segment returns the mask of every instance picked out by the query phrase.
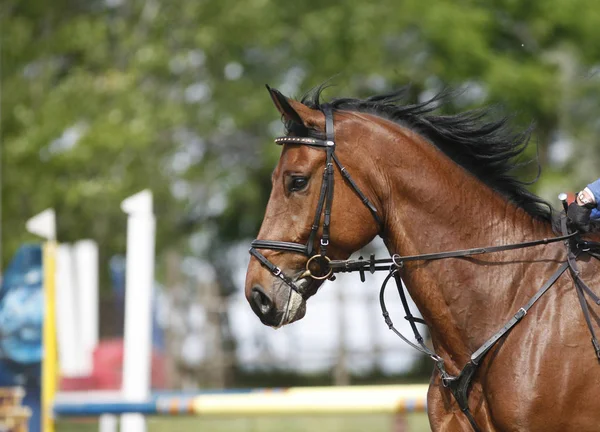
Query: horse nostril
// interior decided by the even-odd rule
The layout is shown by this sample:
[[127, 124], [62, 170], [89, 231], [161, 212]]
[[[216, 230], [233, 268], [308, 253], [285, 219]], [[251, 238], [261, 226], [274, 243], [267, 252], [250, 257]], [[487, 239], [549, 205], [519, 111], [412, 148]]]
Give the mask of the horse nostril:
[[251, 298], [252, 302], [255, 307], [255, 310], [260, 312], [260, 315], [265, 316], [273, 309], [274, 304], [270, 297], [266, 294], [260, 286], [254, 286], [252, 289]]

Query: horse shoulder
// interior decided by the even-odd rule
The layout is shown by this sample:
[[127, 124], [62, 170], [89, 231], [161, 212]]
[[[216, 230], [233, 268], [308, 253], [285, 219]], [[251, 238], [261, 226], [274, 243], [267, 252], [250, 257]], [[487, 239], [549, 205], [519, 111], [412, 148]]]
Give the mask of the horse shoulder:
[[[595, 431], [600, 420], [600, 367], [590, 340], [590, 336], [570, 275], [564, 275], [544, 300], [537, 303], [499, 346], [488, 354], [480, 375], [485, 396], [492, 417], [499, 430], [556, 431]], [[599, 287], [598, 282], [594, 282], [595, 288]]]

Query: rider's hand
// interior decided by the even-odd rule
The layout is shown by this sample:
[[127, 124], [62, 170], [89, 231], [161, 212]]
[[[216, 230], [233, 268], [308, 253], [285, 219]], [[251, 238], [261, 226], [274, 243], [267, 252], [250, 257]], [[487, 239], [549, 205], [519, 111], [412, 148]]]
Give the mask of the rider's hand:
[[590, 219], [592, 208], [587, 206], [578, 205], [578, 204], [574, 202], [569, 205], [567, 215], [573, 228], [585, 233], [590, 231]]
[[589, 208], [593, 208], [596, 207], [596, 201], [594, 196], [588, 188], [585, 188], [585, 189], [581, 191], [577, 194], [576, 203], [580, 206], [584, 206]]

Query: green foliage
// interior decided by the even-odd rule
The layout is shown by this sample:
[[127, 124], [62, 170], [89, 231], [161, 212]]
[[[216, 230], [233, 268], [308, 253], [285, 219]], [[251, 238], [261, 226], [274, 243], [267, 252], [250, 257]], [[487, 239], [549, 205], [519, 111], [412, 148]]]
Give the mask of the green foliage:
[[[294, 96], [331, 77], [336, 85], [326, 95], [363, 96], [413, 82], [415, 92], [469, 84], [481, 86], [483, 98], [468, 99], [456, 108], [463, 109], [486, 102], [501, 102], [522, 123], [537, 120], [543, 161], [551, 138], [558, 133], [573, 137], [576, 154], [585, 154], [591, 169], [598, 162], [596, 136], [600, 82], [591, 71], [600, 54], [600, 9], [594, 0], [477, 1], [465, 0], [338, 2], [263, 0], [238, 1], [142, 0], [125, 1], [73, 0], [46, 2], [7, 0], [1, 5], [2, 61], [2, 243], [4, 264], [26, 236], [23, 222], [48, 206], [57, 209], [61, 242], [93, 237], [102, 245], [103, 257], [124, 250], [125, 218], [119, 208], [120, 200], [146, 187], [154, 190], [158, 223], [158, 253], [174, 244], [211, 260], [211, 251], [256, 234], [270, 188], [269, 175], [279, 150], [270, 144], [277, 115], [263, 87], [266, 82]], [[188, 240], [196, 233], [210, 239], [200, 246]], [[579, 187], [565, 180], [560, 186]], [[576, 165], [555, 168], [577, 170]], [[555, 175], [548, 180], [558, 186]]]

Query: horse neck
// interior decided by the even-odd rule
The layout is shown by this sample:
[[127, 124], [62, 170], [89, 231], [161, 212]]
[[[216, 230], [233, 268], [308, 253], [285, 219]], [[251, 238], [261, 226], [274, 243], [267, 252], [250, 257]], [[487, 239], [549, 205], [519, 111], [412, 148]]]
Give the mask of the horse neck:
[[[384, 210], [386, 216], [385, 241], [390, 253], [410, 255], [513, 243], [552, 236], [550, 224], [538, 221], [477, 179], [428, 142], [403, 129], [404, 138], [400, 144], [397, 139], [382, 140], [386, 156], [380, 180], [387, 184], [380, 189], [386, 191]], [[542, 256], [554, 260], [557, 250], [543, 247], [479, 256], [472, 258], [407, 263], [402, 276], [411, 296], [428, 324], [436, 349], [462, 362], [503, 324], [514, 312], [515, 303], [528, 294], [519, 292], [521, 284], [514, 283], [530, 270], [529, 264]]]

